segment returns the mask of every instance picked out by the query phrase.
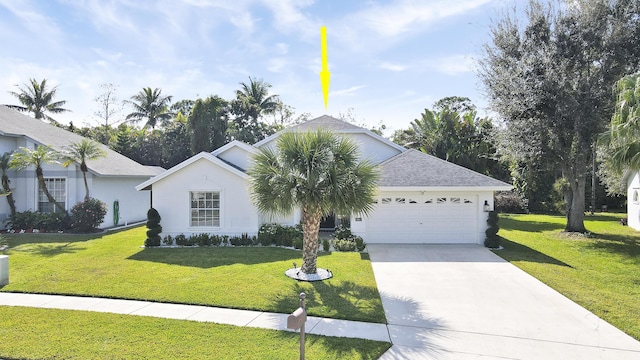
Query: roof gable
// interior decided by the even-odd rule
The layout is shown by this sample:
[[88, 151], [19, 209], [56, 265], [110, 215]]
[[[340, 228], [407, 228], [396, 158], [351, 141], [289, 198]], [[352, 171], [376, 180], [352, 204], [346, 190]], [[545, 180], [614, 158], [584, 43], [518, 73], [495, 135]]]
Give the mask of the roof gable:
[[[5, 106], [0, 105], [0, 135], [15, 137], [25, 137], [40, 145], [50, 146], [54, 151], [63, 152], [67, 146], [81, 141], [86, 138], [79, 135], [20, 113]], [[157, 175], [155, 171], [140, 164], [110, 149], [101, 143], [99, 147], [105, 152], [106, 156], [98, 159], [86, 161], [90, 172], [99, 176], [152, 176]]]
[[378, 186], [383, 187], [478, 187], [497, 190], [509, 190], [513, 186], [466, 168], [413, 149], [410, 149], [380, 164], [381, 173]]
[[278, 132], [252, 145], [256, 148], [260, 148], [266, 146], [274, 141], [282, 134], [286, 132], [302, 132], [315, 131], [319, 129], [326, 129], [334, 132], [338, 134], [363, 134], [400, 152], [407, 150], [405, 148], [367, 129], [352, 124], [347, 122], [327, 115], [322, 116], [309, 120], [303, 123], [292, 126]]
[[244, 179], [250, 178], [247, 174], [230, 164], [218, 158], [210, 153], [205, 152], [201, 152], [167, 170], [160, 174], [136, 186], [136, 190], [149, 190], [153, 184], [185, 168], [199, 160], [204, 159], [220, 167], [225, 170], [234, 174]]

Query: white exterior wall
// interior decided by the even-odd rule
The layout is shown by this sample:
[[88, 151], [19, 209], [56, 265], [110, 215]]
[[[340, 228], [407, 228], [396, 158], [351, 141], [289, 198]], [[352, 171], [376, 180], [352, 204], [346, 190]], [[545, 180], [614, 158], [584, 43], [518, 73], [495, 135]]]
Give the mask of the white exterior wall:
[[[380, 191], [376, 197], [379, 202], [369, 216], [357, 214], [351, 217], [351, 229], [354, 234], [362, 236], [365, 242], [388, 243], [395, 243], [412, 242], [403, 240], [403, 233], [414, 234], [419, 231], [430, 231], [437, 233], [434, 229], [419, 229], [421, 223], [404, 223], [400, 213], [395, 214], [399, 218], [388, 217], [384, 219], [384, 225], [392, 230], [393, 235], [386, 239], [379, 239], [379, 234], [373, 234], [374, 226], [382, 224], [378, 218], [375, 225], [371, 225], [371, 221], [376, 218], [375, 209], [383, 205], [379, 203], [382, 198], [404, 198], [407, 202], [413, 198], [419, 203], [429, 198], [435, 200], [439, 197], [447, 198], [456, 197], [471, 199], [474, 203], [467, 206], [475, 206], [475, 217], [469, 221], [457, 217], [453, 214], [446, 214], [446, 218], [439, 221], [437, 225], [442, 226], [442, 229], [464, 229], [469, 231], [469, 237], [455, 240], [460, 242], [484, 244], [488, 213], [483, 210], [485, 200], [493, 210], [493, 191], [478, 192], [468, 191]], [[407, 204], [407, 211], [414, 205]], [[416, 211], [420, 210], [420, 205], [416, 204]]]
[[635, 172], [633, 176], [628, 178], [627, 183], [627, 208], [628, 226], [636, 230], [640, 230], [640, 177], [638, 172]]
[[236, 146], [229, 149], [218, 155], [218, 157], [244, 170], [248, 169], [250, 167], [251, 163], [252, 154], [238, 146]]
[[[260, 222], [258, 211], [252, 203], [249, 196], [248, 181], [240, 176], [229, 171], [205, 159], [201, 159], [158, 181], [153, 184], [153, 207], [160, 213], [163, 230], [161, 236], [184, 234], [188, 236], [195, 233], [203, 233], [233, 235], [240, 235], [244, 233], [251, 235], [257, 235]], [[190, 191], [220, 191], [220, 227], [190, 227]]]
[[[113, 227], [117, 225], [123, 225], [146, 220], [146, 214], [150, 206], [150, 195], [148, 191], [136, 191], [135, 186], [149, 179], [148, 177], [95, 177], [88, 173], [88, 180], [91, 197], [98, 199], [104, 202], [107, 207], [107, 213], [100, 227], [105, 228]], [[76, 202], [83, 201], [85, 192], [84, 186], [82, 178], [78, 178], [77, 185], [78, 192], [76, 193], [79, 198]], [[114, 224], [114, 203], [117, 199], [119, 203], [119, 219], [118, 224]]]

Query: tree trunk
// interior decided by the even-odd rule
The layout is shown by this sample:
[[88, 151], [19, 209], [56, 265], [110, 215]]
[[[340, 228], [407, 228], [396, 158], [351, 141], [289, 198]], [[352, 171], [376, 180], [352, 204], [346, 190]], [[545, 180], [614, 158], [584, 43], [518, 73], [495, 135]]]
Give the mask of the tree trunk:
[[66, 213], [66, 211], [63, 206], [61, 206], [49, 192], [46, 186], [46, 185], [42, 171], [42, 169], [36, 169], [36, 173], [39, 185], [45, 195], [50, 203], [54, 204], [54, 205], [58, 211], [62, 213]]
[[585, 212], [585, 202], [586, 180], [585, 166], [586, 162], [581, 162], [585, 159], [576, 159], [575, 169], [572, 173], [573, 177], [569, 179], [570, 185], [571, 196], [568, 203], [567, 220], [565, 231], [570, 232], [576, 232], [585, 233], [586, 231], [584, 224]]
[[15, 216], [16, 212], [15, 202], [10, 188], [8, 176], [4, 175], [2, 177], [2, 185], [4, 190], [7, 195], [6, 194], [8, 204], [9, 204], [12, 216]]
[[87, 180], [86, 172], [84, 171], [83, 170], [83, 175], [85, 190], [85, 201], [89, 200], [89, 188]]
[[318, 247], [319, 247], [318, 238], [320, 223], [322, 215], [319, 207], [309, 208], [307, 206], [303, 206], [302, 220], [303, 240], [303, 264], [301, 269], [303, 273], [310, 274], [318, 273], [316, 268]]

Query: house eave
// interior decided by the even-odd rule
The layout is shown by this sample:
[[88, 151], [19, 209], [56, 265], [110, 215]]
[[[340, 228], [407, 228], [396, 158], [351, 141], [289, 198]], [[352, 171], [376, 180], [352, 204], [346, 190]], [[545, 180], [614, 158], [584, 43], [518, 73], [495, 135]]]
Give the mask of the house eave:
[[378, 189], [380, 191], [418, 191], [441, 192], [462, 191], [466, 192], [507, 191], [513, 189], [513, 186], [507, 185], [509, 186], [379, 186]]

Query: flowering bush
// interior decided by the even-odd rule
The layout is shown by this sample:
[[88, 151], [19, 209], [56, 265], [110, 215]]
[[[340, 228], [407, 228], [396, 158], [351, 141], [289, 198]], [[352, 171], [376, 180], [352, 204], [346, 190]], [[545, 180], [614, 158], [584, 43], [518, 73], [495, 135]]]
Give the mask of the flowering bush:
[[106, 204], [97, 199], [89, 198], [89, 199], [74, 205], [71, 211], [71, 225], [73, 230], [77, 232], [93, 232], [102, 223], [107, 212]]

